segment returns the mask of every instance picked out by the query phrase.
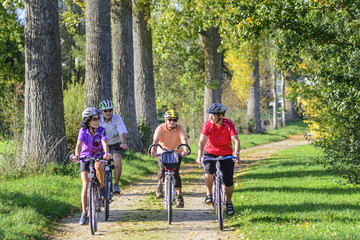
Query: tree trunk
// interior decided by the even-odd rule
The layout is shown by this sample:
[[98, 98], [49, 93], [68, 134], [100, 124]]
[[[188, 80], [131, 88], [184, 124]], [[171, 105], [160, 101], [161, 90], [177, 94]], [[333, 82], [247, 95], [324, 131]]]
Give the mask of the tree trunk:
[[274, 101], [273, 108], [273, 127], [274, 129], [278, 129], [278, 120], [277, 115], [278, 109], [277, 105], [278, 101], [277, 88], [277, 76], [276, 69], [274, 69], [273, 89], [273, 103]]
[[[289, 121], [295, 120], [300, 118], [295, 108], [295, 102], [293, 101], [288, 101], [287, 107], [286, 110], [286, 120]], [[295, 82], [296, 80], [294, 76], [292, 71], [290, 71], [285, 74], [285, 79], [287, 83]]]
[[222, 53], [218, 53], [218, 48], [221, 44], [220, 39], [220, 35], [217, 28], [210, 28], [200, 33], [200, 37], [204, 49], [205, 73], [205, 85], [204, 104], [203, 109], [204, 107], [204, 121], [208, 121], [208, 115], [206, 112], [207, 108], [213, 103], [216, 102], [221, 103], [221, 67]]
[[259, 61], [258, 56], [257, 58], [253, 63], [253, 69], [254, 69], [250, 76], [253, 80], [253, 84], [250, 86], [248, 100], [247, 111], [249, 127], [249, 132], [254, 133], [262, 133], [263, 129], [261, 124], [260, 113], [260, 82], [259, 77], [260, 79], [259, 66]]
[[111, 99], [111, 38], [110, 15], [110, 0], [94, 0], [90, 1], [87, 1], [86, 8], [86, 62], [85, 85], [85, 107], [94, 107], [98, 108], [99, 102], [106, 99]]
[[282, 103], [281, 101], [282, 105], [282, 126], [285, 127], [286, 125], [286, 115], [284, 114], [286, 114], [285, 110], [286, 112], [286, 105], [285, 96], [286, 98], [285, 89], [285, 79], [284, 72], [281, 72], [281, 87]]
[[132, 21], [132, 5], [131, 0], [112, 0], [112, 10], [111, 10], [113, 34], [112, 40], [113, 56], [113, 99], [115, 111], [119, 113], [123, 119], [129, 133], [128, 137], [129, 139], [128, 144], [131, 149], [138, 152], [143, 150], [143, 146], [140, 137], [136, 117], [136, 113], [134, 91], [134, 59], [133, 44]]
[[[134, 45], [134, 58], [135, 98], [136, 114], [138, 121], [141, 119], [145, 119], [146, 124], [150, 126], [151, 130], [151, 134], [153, 134], [157, 126], [157, 119], [156, 108], [155, 93], [153, 69], [152, 41], [151, 30], [148, 26], [147, 20], [145, 19], [150, 13], [150, 4], [148, 3], [134, 15], [133, 23]], [[136, 0], [133, 1], [135, 5]]]
[[64, 114], [63, 96], [61, 76], [61, 65], [60, 42], [58, 1], [54, 0], [44, 0], [34, 1], [26, 0], [25, 3], [25, 105], [25, 118], [23, 150], [21, 160], [22, 164], [32, 164], [37, 165], [55, 160], [60, 162], [64, 160], [68, 154], [65, 131]]

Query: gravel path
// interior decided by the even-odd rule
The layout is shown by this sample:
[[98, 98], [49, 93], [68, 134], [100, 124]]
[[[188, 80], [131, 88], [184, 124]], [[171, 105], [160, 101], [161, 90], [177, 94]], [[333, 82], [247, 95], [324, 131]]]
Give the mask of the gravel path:
[[[80, 213], [63, 220], [58, 227], [58, 234], [52, 239], [195, 239], [242, 239], [242, 234], [237, 230], [226, 227], [226, 218], [225, 216], [224, 231], [219, 230], [215, 215], [212, 210], [212, 206], [204, 204], [205, 188], [203, 178], [203, 169], [199, 168], [197, 164], [192, 164], [188, 163], [182, 165], [180, 173], [183, 178], [183, 194], [185, 202], [185, 207], [181, 209], [177, 208], [173, 208], [173, 223], [168, 226], [167, 219], [167, 213], [161, 200], [156, 199], [154, 192], [157, 184], [156, 175], [149, 176], [136, 183], [126, 186], [122, 191], [120, 196], [115, 196], [113, 201], [110, 205], [110, 216], [109, 221], [105, 222], [102, 212], [100, 214], [98, 227], [99, 231], [92, 237], [89, 226], [80, 226], [78, 223], [80, 217]], [[236, 168], [237, 175], [244, 168], [253, 162], [267, 157], [273, 153], [291, 147], [307, 144], [302, 136], [295, 136], [288, 139], [247, 149], [241, 151], [241, 163]], [[184, 176], [191, 176], [189, 179]]]

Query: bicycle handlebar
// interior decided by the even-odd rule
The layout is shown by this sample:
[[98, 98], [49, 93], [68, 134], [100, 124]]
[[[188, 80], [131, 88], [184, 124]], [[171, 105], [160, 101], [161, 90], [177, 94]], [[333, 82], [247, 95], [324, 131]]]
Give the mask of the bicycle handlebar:
[[[164, 152], [174, 152], [178, 150], [181, 146], [186, 146], [189, 151], [189, 155], [191, 152], [191, 148], [186, 144], [180, 144], [175, 148], [177, 149], [167, 149], [162, 146], [163, 145], [157, 144], [152, 144], [148, 149], [148, 153], [151, 154], [151, 149], [156, 146], [160, 147]], [[160, 153], [159, 155], [161, 155]]]
[[[105, 162], [110, 161], [112, 160], [112, 156], [110, 160], [103, 159], [102, 160], [103, 156], [99, 157], [93, 157], [85, 156], [87, 157], [78, 158], [80, 159], [75, 162], [79, 162], [81, 161], [86, 162], [90, 162], [88, 161], [94, 160], [96, 162]], [[69, 156], [70, 160], [72, 160], [73, 162], [72, 157], [75, 155], [73, 154]]]
[[235, 159], [237, 158], [233, 156], [219, 156], [215, 158], [213, 157], [202, 156], [201, 158], [201, 162], [203, 162], [205, 160], [215, 161], [220, 160]]

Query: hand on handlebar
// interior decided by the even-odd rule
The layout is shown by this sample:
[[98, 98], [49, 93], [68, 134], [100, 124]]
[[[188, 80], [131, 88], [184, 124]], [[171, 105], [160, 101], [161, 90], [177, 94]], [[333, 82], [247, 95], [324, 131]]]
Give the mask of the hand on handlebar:
[[110, 153], [106, 153], [103, 155], [103, 159], [108, 160], [109, 160], [113, 157], [112, 156]]
[[183, 157], [189, 155], [189, 152], [187, 151], [182, 151], [181, 153], [181, 157], [182, 155]]
[[72, 154], [71, 156], [70, 154], [70, 159], [74, 162], [78, 162], [80, 158], [78, 157], [80, 156]]

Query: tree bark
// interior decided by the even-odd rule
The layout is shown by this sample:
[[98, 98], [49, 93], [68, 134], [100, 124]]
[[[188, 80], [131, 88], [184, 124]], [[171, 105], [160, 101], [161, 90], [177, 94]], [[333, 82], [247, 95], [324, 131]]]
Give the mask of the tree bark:
[[52, 161], [63, 161], [67, 155], [67, 145], [65, 131], [63, 98], [61, 75], [61, 63], [58, 1], [54, 0], [42, 0], [34, 1], [26, 0], [25, 3], [25, 117], [23, 150], [21, 160], [21, 164], [34, 164], [36, 165]]
[[[141, 119], [145, 119], [146, 124], [150, 126], [151, 130], [151, 134], [153, 134], [158, 124], [157, 121], [154, 80], [153, 69], [152, 40], [151, 30], [148, 25], [146, 18], [150, 13], [150, 3], [147, 3], [144, 7], [134, 14], [133, 23], [134, 47], [134, 58], [135, 98], [136, 114], [138, 121]], [[133, 0], [134, 5], [137, 0]]]
[[206, 112], [207, 108], [213, 103], [216, 102], [221, 103], [221, 67], [222, 53], [218, 53], [218, 48], [221, 44], [220, 39], [220, 35], [217, 28], [210, 28], [200, 33], [200, 39], [201, 39], [204, 51], [205, 65], [205, 85], [204, 104], [203, 109], [204, 107], [204, 122], [208, 120], [208, 115]]
[[260, 84], [259, 61], [258, 57], [256, 57], [257, 59], [252, 63], [253, 71], [250, 76], [252, 80], [253, 78], [253, 84], [250, 86], [248, 100], [247, 111], [249, 128], [249, 132], [254, 133], [262, 133], [263, 129], [261, 124], [260, 113]]
[[277, 87], [277, 73], [275, 68], [274, 70], [273, 88], [273, 103], [274, 101], [273, 108], [273, 127], [274, 129], [278, 129], [278, 120], [277, 115], [278, 109], [277, 104], [278, 100]]
[[86, 8], [86, 62], [85, 85], [85, 107], [98, 107], [100, 100], [111, 99], [111, 38], [110, 15], [110, 0], [93, 0], [91, 1], [87, 1]]
[[112, 7], [111, 11], [113, 32], [112, 42], [113, 54], [113, 99], [115, 111], [119, 113], [123, 119], [129, 133], [128, 137], [129, 139], [128, 143], [130, 148], [135, 151], [138, 152], [142, 151], [143, 147], [140, 137], [136, 117], [136, 113], [134, 91], [134, 59], [133, 44], [132, 21], [132, 5], [131, 0], [112, 0]]
[[285, 127], [286, 125], [286, 103], [285, 99], [286, 95], [285, 90], [285, 79], [284, 72], [281, 72], [281, 88], [282, 102], [281, 100], [282, 106], [282, 126]]
[[[286, 120], [289, 121], [295, 120], [300, 118], [295, 108], [295, 102], [293, 101], [288, 101], [287, 107], [286, 110]], [[285, 73], [285, 77], [286, 83], [290, 83], [296, 80], [294, 76], [292, 71], [290, 71]]]

